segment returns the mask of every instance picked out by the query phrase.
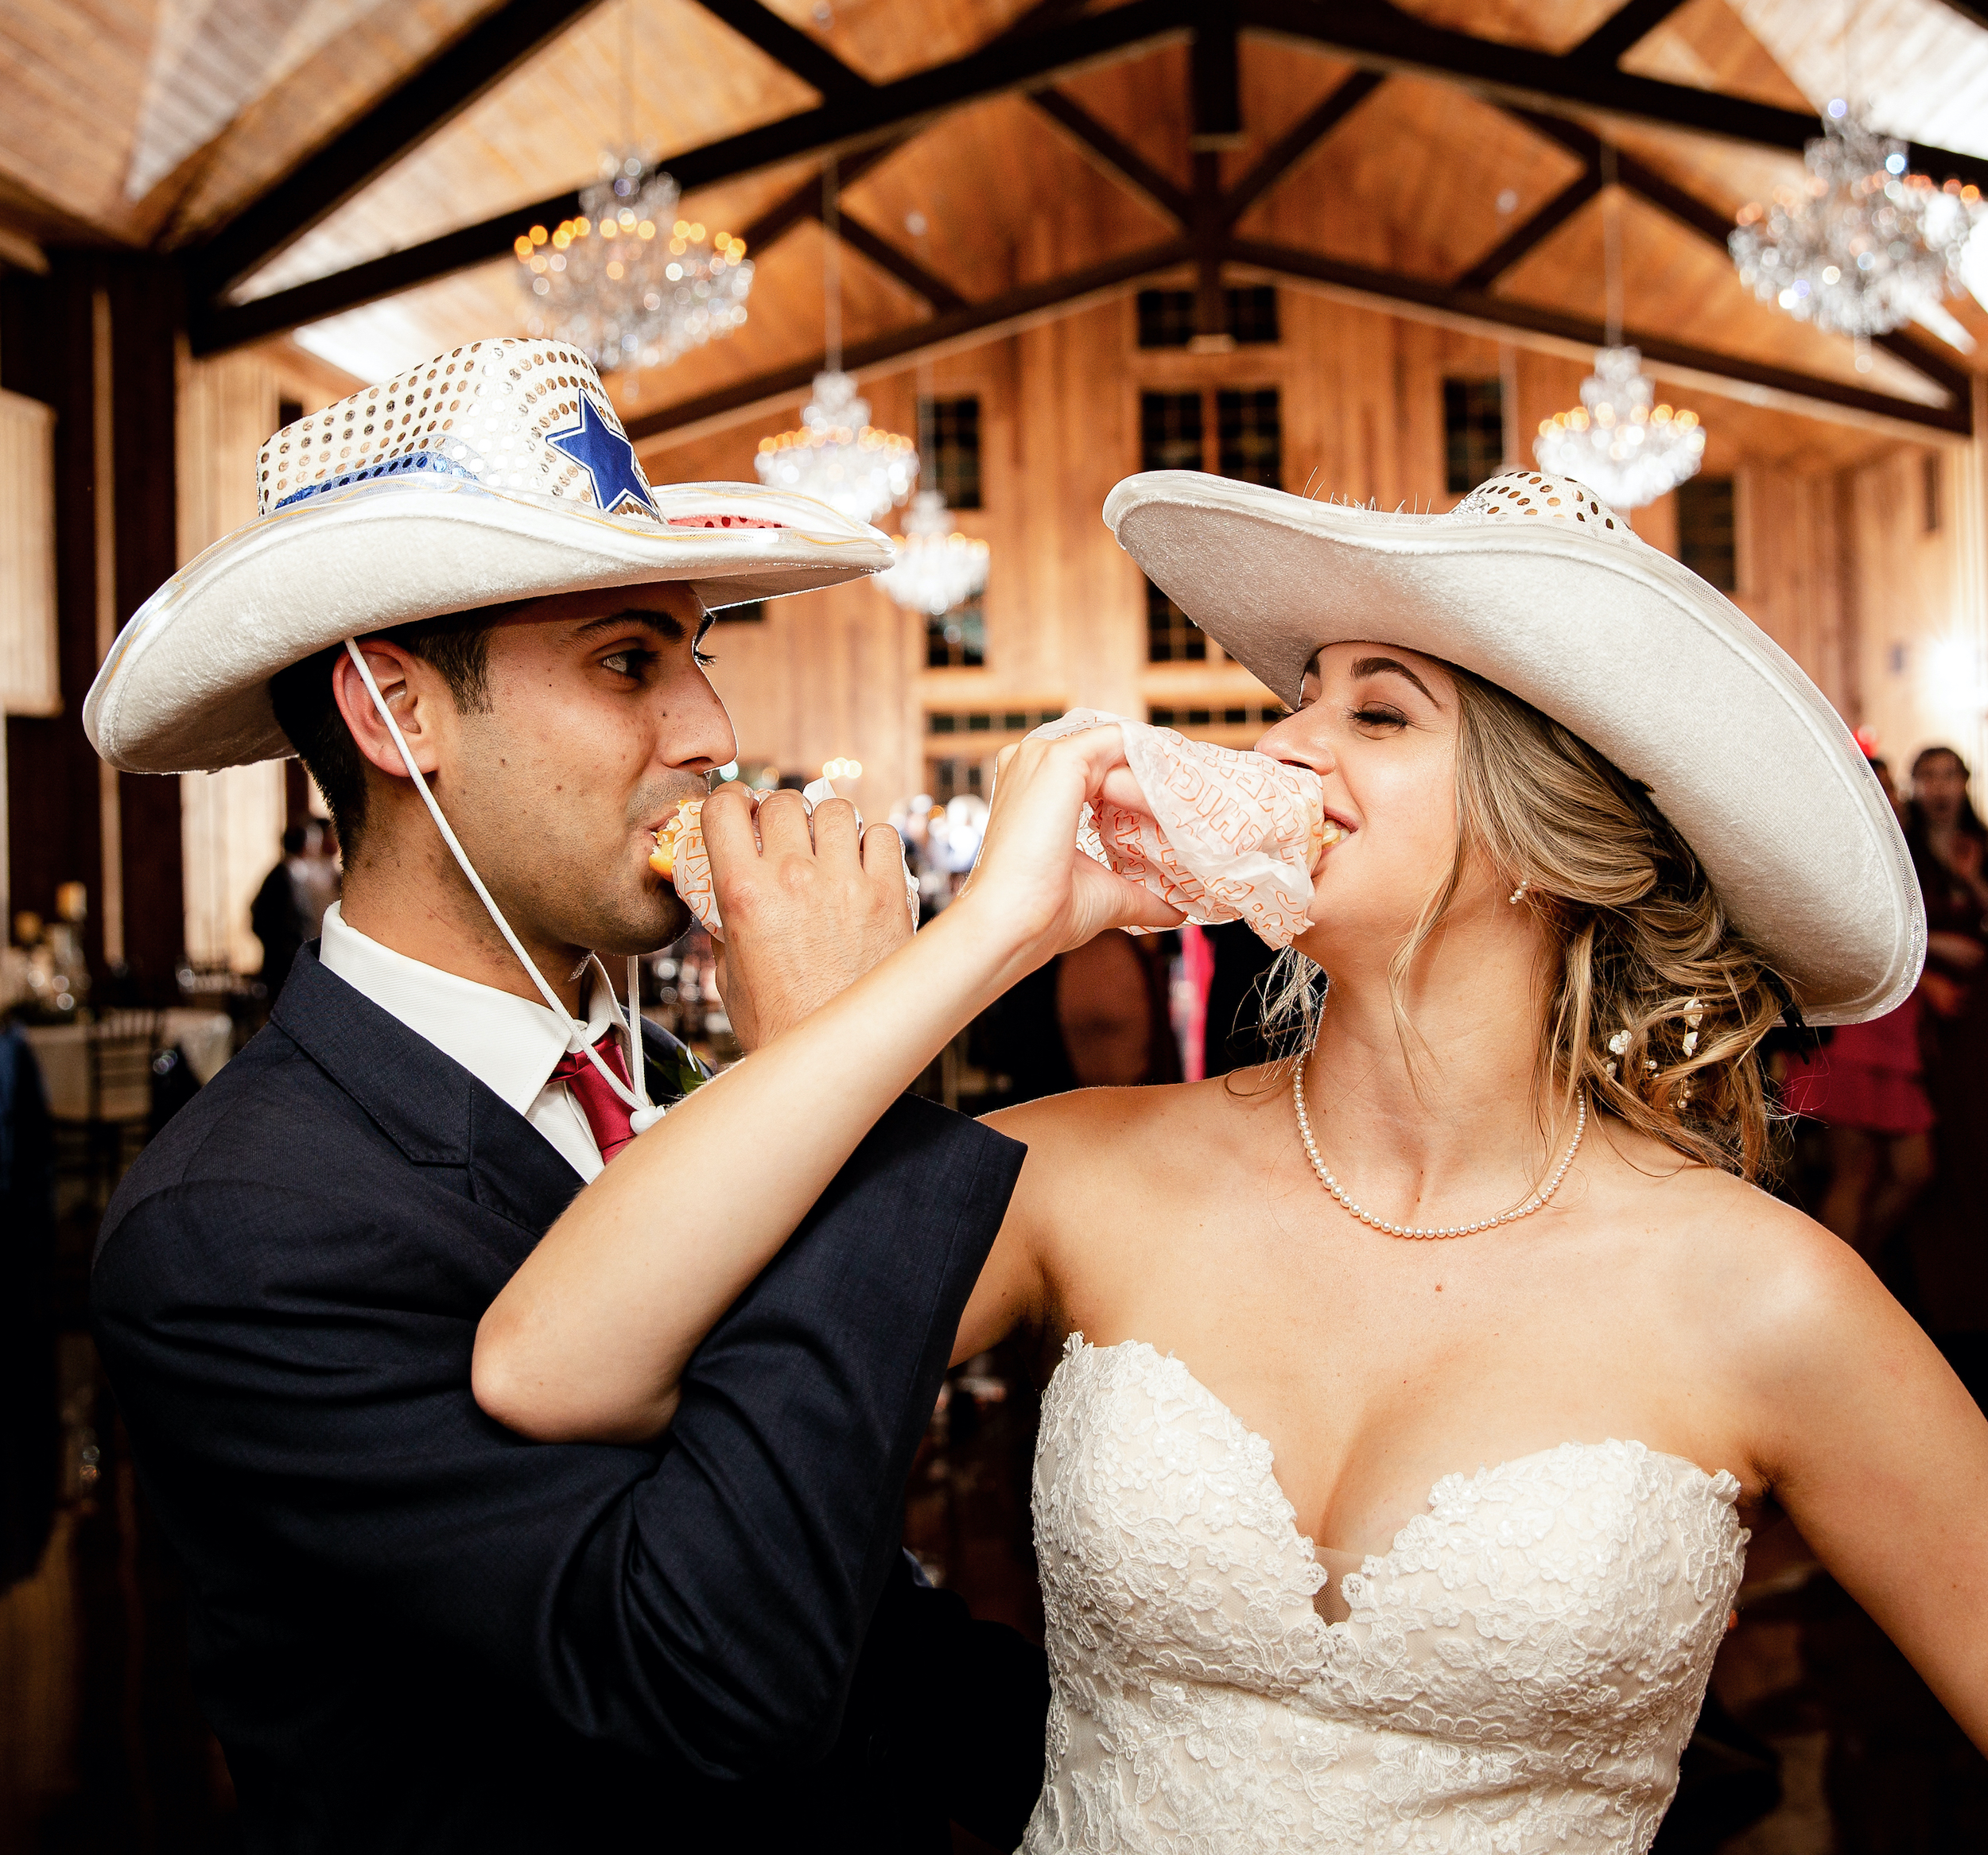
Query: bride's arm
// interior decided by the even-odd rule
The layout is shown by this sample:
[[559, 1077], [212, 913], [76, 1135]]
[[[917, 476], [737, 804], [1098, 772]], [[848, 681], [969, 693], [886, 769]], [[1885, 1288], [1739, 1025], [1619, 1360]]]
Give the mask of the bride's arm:
[[[510, 1427], [540, 1440], [634, 1440], [654, 1435], [670, 1421], [681, 1374], [697, 1344], [794, 1232], [872, 1125], [960, 1028], [1032, 967], [1110, 926], [1175, 926], [1175, 910], [1074, 852], [1077, 811], [1088, 797], [1131, 795], [1118, 730], [1107, 727], [1004, 754], [980, 867], [953, 906], [850, 988], [674, 1108], [578, 1195], [484, 1314], [476, 1339], [472, 1378], [479, 1404]], [[768, 884], [789, 880], [767, 852], [754, 851], [747, 801], [720, 793], [706, 804], [706, 835], [715, 868], [744, 867]], [[750, 882], [720, 891], [739, 945], [747, 934]]]
[[1988, 1421], [1929, 1339], [1849, 1248], [1805, 1220], [1790, 1220], [1806, 1228], [1777, 1260], [1769, 1249], [1745, 1300], [1765, 1311], [1743, 1339], [1760, 1442], [1756, 1461], [1773, 1495], [1834, 1578], [1889, 1636], [1978, 1747], [1988, 1750]]

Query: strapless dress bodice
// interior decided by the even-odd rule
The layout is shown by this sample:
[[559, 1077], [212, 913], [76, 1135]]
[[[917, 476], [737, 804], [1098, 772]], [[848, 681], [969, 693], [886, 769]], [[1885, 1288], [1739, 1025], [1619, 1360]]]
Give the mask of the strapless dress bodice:
[[1404, 1855], [1642, 1855], [1668, 1806], [1744, 1565], [1736, 1479], [1629, 1442], [1573, 1443], [1441, 1481], [1388, 1551], [1342, 1581], [1348, 1619], [1328, 1624], [1312, 1602], [1326, 1577], [1274, 1475], [1272, 1449], [1178, 1360], [1136, 1341], [1101, 1349], [1073, 1335], [1044, 1399], [1032, 1497], [1053, 1686], [1045, 1787], [1023, 1844], [1027, 1855], [1067, 1850], [1237, 1855], [1400, 1851]]

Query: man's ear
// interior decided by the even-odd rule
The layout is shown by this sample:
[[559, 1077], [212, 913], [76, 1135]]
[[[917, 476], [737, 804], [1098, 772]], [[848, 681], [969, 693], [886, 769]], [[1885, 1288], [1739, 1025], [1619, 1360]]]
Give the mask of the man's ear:
[[[421, 659], [397, 644], [376, 639], [361, 642], [359, 646], [421, 774], [433, 774], [439, 768], [439, 748], [434, 722], [439, 681]], [[342, 650], [332, 664], [334, 700], [361, 755], [379, 772], [399, 779], [410, 776], [399, 749], [382, 720], [349, 653]]]

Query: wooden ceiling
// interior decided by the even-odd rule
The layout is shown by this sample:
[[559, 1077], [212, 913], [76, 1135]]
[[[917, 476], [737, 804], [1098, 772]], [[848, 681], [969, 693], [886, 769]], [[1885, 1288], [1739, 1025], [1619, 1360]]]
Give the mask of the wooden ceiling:
[[[846, 182], [843, 330], [857, 363], [887, 367], [1151, 279], [1194, 285], [1264, 275], [1578, 357], [1604, 319], [1603, 228], [1618, 216], [1626, 324], [1663, 376], [1706, 390], [1904, 431], [1964, 425], [1963, 372], [1988, 368], [1988, 315], [1965, 298], [1947, 306], [1980, 347], [1968, 358], [1916, 331], [1865, 356], [1750, 298], [1721, 247], [1734, 209], [1798, 174], [1803, 122], [1847, 53], [1799, 0], [0, 0], [0, 229], [182, 253], [199, 348], [309, 321], [299, 339], [355, 374], [374, 378], [468, 338], [517, 328], [522, 305], [507, 236], [592, 176], [602, 146], [628, 138], [692, 179], [696, 215], [751, 239], [756, 274], [747, 326], [661, 373], [616, 386], [632, 425], [658, 435], [790, 397], [821, 354], [824, 243], [816, 215], [824, 156], [838, 152]], [[1988, 26], [1951, 0], [1863, 0], [1848, 56], [1886, 125], [1920, 135], [1927, 171], [1988, 177]], [[1197, 109], [1221, 111], [1224, 26], [1237, 74], [1213, 152], [1194, 153]], [[1599, 137], [1613, 143], [1619, 185], [1604, 187]]]

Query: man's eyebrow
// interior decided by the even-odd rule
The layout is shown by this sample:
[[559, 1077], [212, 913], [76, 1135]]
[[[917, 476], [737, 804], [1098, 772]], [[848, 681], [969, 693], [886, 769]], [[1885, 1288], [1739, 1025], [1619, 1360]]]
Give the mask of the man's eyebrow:
[[1408, 666], [1396, 659], [1384, 657], [1366, 657], [1355, 660], [1351, 666], [1351, 674], [1357, 678], [1366, 675], [1392, 672], [1406, 677], [1434, 706], [1442, 706], [1423, 680]]
[[576, 639], [585, 639], [603, 632], [634, 624], [650, 631], [667, 642], [681, 642], [685, 635], [681, 621], [667, 612], [631, 607], [596, 619], [579, 626], [573, 635]]

